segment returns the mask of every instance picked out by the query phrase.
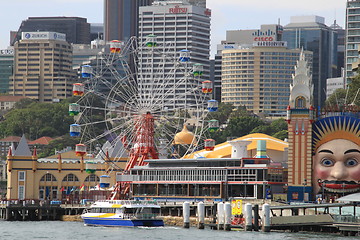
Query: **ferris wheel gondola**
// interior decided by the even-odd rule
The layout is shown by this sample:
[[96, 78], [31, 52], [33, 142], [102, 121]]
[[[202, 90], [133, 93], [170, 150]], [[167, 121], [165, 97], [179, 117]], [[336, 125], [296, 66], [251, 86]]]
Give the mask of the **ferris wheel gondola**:
[[[198, 150], [203, 145], [209, 122], [206, 118], [209, 111], [207, 105], [210, 98], [209, 91], [203, 92], [201, 77], [203, 73], [203, 67], [190, 62], [190, 51], [186, 50], [176, 51], [171, 44], [162, 45], [156, 41], [156, 35], [150, 35], [143, 43], [132, 37], [126, 44], [112, 41], [109, 49], [99, 54], [95, 64], [84, 66], [82, 70], [83, 82], [75, 86], [77, 91], [79, 86], [84, 87], [77, 102], [69, 106], [69, 114], [73, 114], [75, 121], [71, 126], [70, 134], [79, 138], [79, 144], [87, 145], [87, 152], [96, 154], [110, 162], [108, 172], [115, 168], [129, 170], [136, 165], [145, 165], [144, 159], [168, 158], [174, 156], [174, 150], [178, 158]], [[175, 141], [175, 135], [183, 130], [186, 124], [194, 137], [191, 141], [182, 142], [178, 137]], [[116, 161], [125, 157], [128, 161], [124, 168]], [[106, 144], [106, 149], [111, 150], [110, 154], [103, 148], [98, 147]], [[215, 111], [214, 107], [211, 111]]]

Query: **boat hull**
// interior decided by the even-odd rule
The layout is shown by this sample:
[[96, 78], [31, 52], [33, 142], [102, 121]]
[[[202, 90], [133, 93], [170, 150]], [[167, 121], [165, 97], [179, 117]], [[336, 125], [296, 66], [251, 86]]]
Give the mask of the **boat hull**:
[[85, 224], [89, 226], [98, 226], [119, 227], [139, 227], [143, 226], [148, 227], [159, 227], [164, 226], [164, 224], [163, 220], [148, 219], [140, 220], [138, 219], [134, 220], [128, 219], [118, 219], [104, 218], [87, 217], [83, 218]]

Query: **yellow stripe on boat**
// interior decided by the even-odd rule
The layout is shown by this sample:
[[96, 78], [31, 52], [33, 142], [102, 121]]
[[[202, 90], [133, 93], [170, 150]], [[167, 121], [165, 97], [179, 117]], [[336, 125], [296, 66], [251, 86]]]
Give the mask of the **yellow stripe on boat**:
[[119, 208], [123, 205], [119, 204], [114, 204], [110, 207], [115, 208]]
[[89, 216], [87, 217], [98, 218], [107, 218], [112, 217], [116, 215], [115, 213], [107, 213], [105, 214], [93, 216]]

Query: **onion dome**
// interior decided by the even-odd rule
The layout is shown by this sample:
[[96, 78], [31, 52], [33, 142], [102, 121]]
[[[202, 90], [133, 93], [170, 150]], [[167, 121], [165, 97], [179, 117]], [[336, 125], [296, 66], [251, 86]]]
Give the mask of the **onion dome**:
[[180, 144], [191, 144], [195, 142], [195, 135], [187, 129], [186, 125], [184, 125], [184, 126], [181, 132], [180, 132], [175, 135], [174, 142], [175, 145]]

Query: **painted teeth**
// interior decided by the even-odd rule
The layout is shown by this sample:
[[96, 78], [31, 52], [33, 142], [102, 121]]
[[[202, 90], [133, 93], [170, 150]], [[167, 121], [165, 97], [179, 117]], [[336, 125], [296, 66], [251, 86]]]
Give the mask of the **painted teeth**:
[[339, 193], [346, 192], [355, 192], [360, 190], [360, 188], [348, 189], [336, 189], [324, 187], [324, 188], [326, 191]]

